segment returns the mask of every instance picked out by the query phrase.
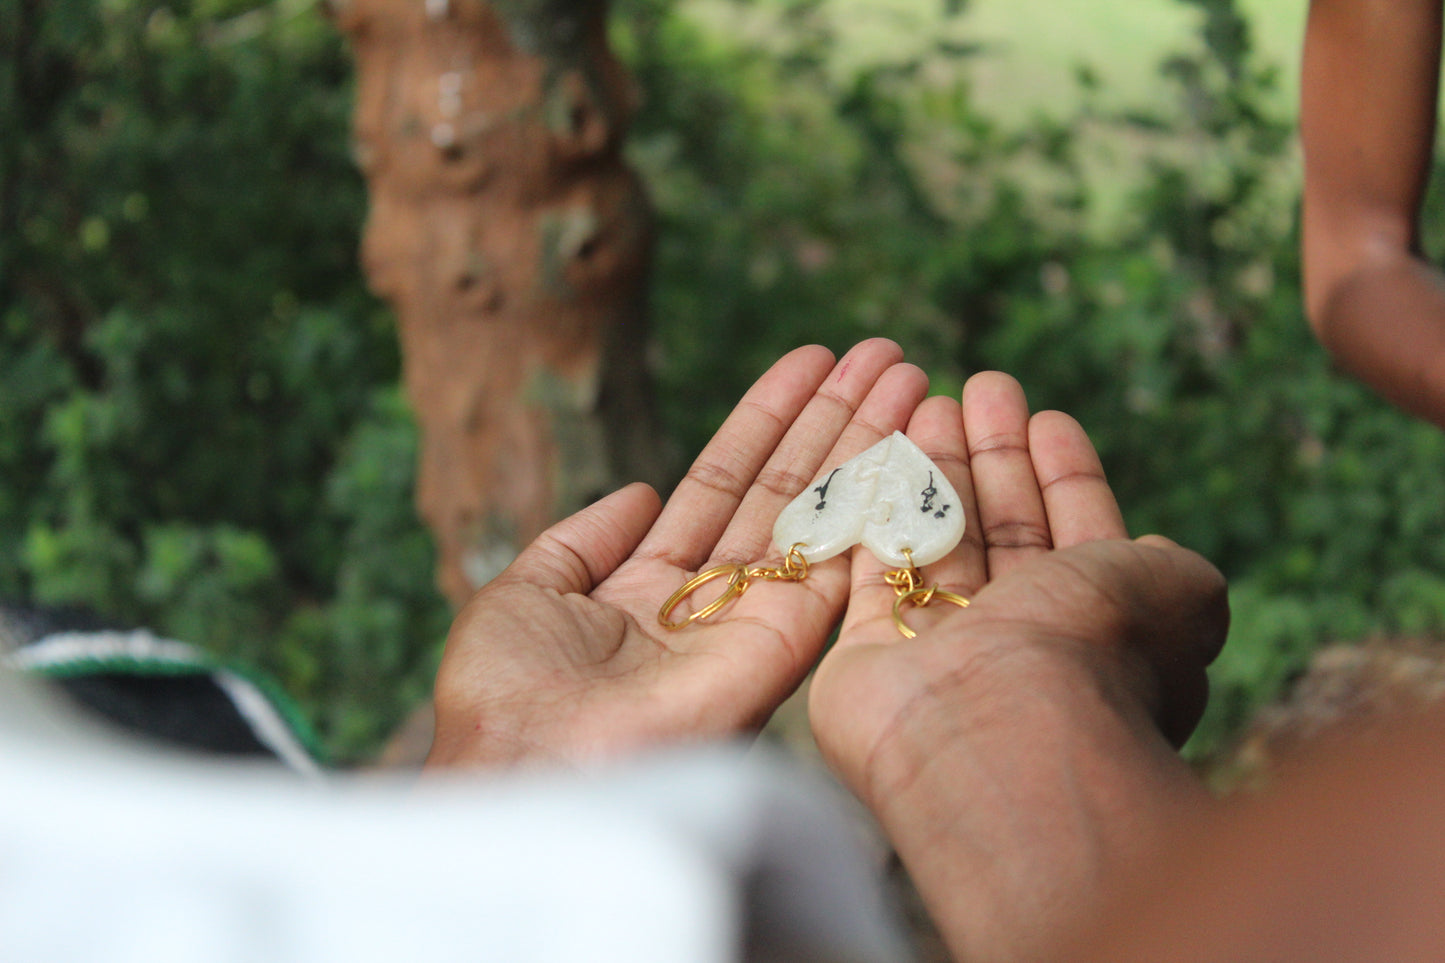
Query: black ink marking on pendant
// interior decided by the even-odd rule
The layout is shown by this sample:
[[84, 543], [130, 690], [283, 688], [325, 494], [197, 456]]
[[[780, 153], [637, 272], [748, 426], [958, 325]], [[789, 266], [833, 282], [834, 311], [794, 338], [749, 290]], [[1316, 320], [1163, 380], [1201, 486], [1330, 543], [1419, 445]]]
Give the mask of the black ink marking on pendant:
[[925, 514], [932, 512], [935, 519], [941, 519], [945, 517], [947, 512], [952, 506], [948, 503], [935, 510], [933, 501], [939, 492], [933, 484], [933, 474], [930, 470], [929, 477], [929, 485], [920, 493], [923, 499], [921, 512]]
[[827, 491], [835, 475], [841, 470], [841, 465], [839, 468], [835, 468], [825, 481], [823, 485], [814, 487], [819, 496], [819, 501], [814, 510], [820, 511], [824, 510], [826, 506], [826, 501]]
[[921, 493], [923, 500], [921, 512], [926, 513], [935, 511], [933, 501], [938, 492], [933, 483], [933, 474], [930, 470], [929, 475], [929, 484]]

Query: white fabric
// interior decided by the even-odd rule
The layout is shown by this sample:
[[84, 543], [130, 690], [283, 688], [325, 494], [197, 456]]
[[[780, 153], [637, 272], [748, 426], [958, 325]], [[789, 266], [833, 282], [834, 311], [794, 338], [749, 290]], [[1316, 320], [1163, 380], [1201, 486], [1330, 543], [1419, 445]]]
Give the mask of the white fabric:
[[243, 961], [314, 963], [369, 961], [598, 961], [680, 963], [757, 959], [884, 961], [905, 959], [907, 953], [833, 792], [775, 761], [727, 750], [670, 756], [590, 776], [551, 774], [406, 783], [347, 777], [319, 786], [262, 769], [158, 753], [85, 730], [17, 678], [0, 672], [0, 959], [41, 963]]

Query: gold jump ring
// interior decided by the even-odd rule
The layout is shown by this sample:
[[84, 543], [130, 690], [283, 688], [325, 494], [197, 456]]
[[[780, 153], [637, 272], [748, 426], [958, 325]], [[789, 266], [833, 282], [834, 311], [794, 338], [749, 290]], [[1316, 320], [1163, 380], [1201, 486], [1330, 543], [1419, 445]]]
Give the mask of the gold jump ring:
[[902, 607], [905, 602], [912, 602], [916, 607], [923, 607], [937, 599], [965, 608], [971, 604], [966, 597], [940, 589], [937, 585], [929, 587], [917, 587], [900, 594], [895, 601], [893, 608], [893, 619], [898, 630], [905, 638], [912, 639], [917, 637], [917, 633], [906, 625], [902, 618]]

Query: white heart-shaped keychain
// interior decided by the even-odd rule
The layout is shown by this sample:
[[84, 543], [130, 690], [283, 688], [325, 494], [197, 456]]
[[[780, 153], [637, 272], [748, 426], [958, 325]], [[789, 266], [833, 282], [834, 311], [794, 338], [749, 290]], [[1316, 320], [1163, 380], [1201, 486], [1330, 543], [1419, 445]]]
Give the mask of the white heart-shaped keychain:
[[[708, 617], [742, 594], [754, 579], [797, 581], [807, 577], [809, 565], [837, 556], [857, 544], [865, 545], [882, 563], [898, 568], [884, 576], [898, 593], [893, 612], [895, 625], [906, 638], [916, 634], [903, 623], [900, 609], [906, 602], [920, 607], [938, 599], [966, 608], [969, 600], [935, 586], [924, 588], [918, 567], [944, 558], [961, 540], [967, 522], [956, 490], [922, 450], [901, 432], [896, 432], [823, 476], [817, 484], [799, 495], [782, 510], [774, 525], [773, 538], [786, 557], [781, 568], [727, 564], [703, 571], [688, 581], [663, 604], [658, 617], [661, 625], [672, 630]], [[703, 584], [726, 576], [728, 585], [720, 596], [683, 619], [672, 621], [672, 613]]]
[[901, 432], [896, 432], [831, 472], [820, 485], [802, 493], [780, 513], [773, 530], [774, 541], [785, 553], [794, 545], [810, 564], [830, 558], [861, 542], [884, 564], [895, 566], [927, 565], [944, 557], [958, 544], [965, 530], [965, 517], [956, 490], [922, 450]]

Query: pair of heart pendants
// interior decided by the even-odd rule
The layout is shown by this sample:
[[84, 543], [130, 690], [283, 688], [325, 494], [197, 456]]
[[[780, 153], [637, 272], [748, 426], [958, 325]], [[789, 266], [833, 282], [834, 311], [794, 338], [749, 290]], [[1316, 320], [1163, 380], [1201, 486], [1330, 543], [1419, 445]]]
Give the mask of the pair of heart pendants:
[[922, 450], [901, 432], [896, 432], [832, 471], [816, 486], [802, 493], [780, 513], [773, 530], [773, 540], [786, 554], [794, 545], [808, 563], [815, 563], [835, 556], [860, 543], [884, 563], [899, 568], [926, 565], [947, 555], [960, 541], [965, 529], [965, 515], [957, 492]]
[[[924, 606], [936, 599], [967, 608], [969, 600], [935, 586], [925, 588], [917, 567], [943, 558], [959, 543], [965, 528], [965, 515], [958, 495], [944, 475], [920, 449], [898, 431], [832, 471], [786, 506], [774, 524], [773, 539], [785, 555], [782, 568], [726, 564], [696, 574], [663, 603], [657, 620], [670, 630], [710, 617], [745, 592], [754, 579], [797, 581], [807, 577], [809, 565], [838, 555], [860, 543], [884, 563], [896, 568], [885, 576], [898, 595], [892, 614], [899, 632], [909, 639], [917, 634], [902, 622], [902, 605]], [[704, 584], [726, 578], [723, 593], [683, 618], [673, 619], [673, 613]]]

